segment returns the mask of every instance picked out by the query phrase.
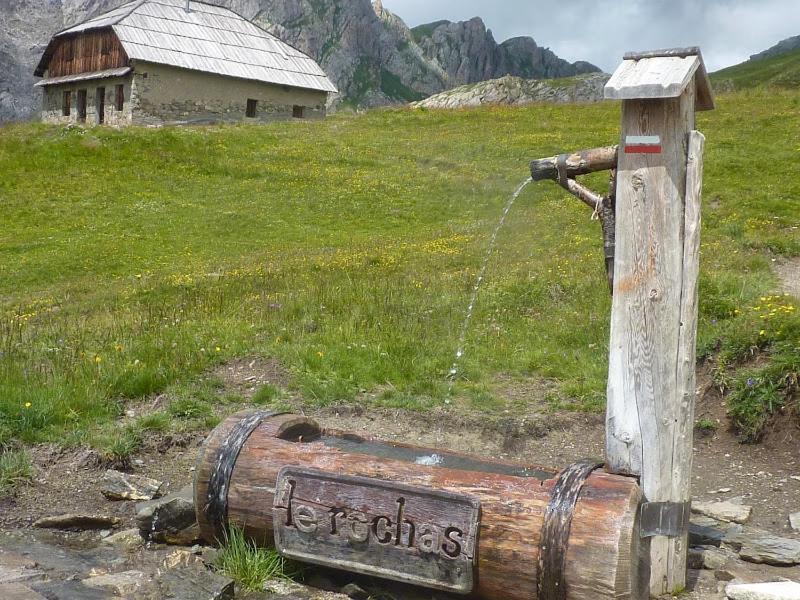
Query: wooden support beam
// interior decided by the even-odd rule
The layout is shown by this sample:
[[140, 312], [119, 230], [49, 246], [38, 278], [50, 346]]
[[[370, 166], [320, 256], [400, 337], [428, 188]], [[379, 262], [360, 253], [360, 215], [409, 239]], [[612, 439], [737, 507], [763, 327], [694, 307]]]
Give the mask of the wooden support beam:
[[616, 170], [612, 170], [609, 183], [609, 194], [602, 206], [600, 212], [600, 216], [603, 234], [604, 254], [607, 277], [610, 292], [613, 294], [614, 272], [615, 241], [616, 235], [616, 186], [617, 188]]
[[[693, 390], [687, 392], [689, 372], [694, 369], [694, 332], [696, 328], [697, 233], [695, 205], [697, 192], [687, 194], [687, 175], [691, 175], [691, 185], [697, 187], [697, 159], [687, 174], [689, 138], [694, 125], [695, 83], [691, 79], [682, 94], [676, 98], [633, 99], [623, 102], [622, 143], [645, 136], [659, 139], [658, 153], [634, 150], [618, 153], [614, 292], [612, 305], [607, 408], [607, 466], [613, 472], [639, 476], [647, 502], [653, 503], [653, 514], [686, 515], [684, 502], [688, 501], [691, 472]], [[676, 517], [676, 530], [651, 538], [651, 594], [658, 595], [674, 592], [685, 587], [686, 523]], [[697, 138], [692, 136], [697, 157]]]
[[559, 185], [575, 196], [595, 211], [599, 211], [605, 199], [597, 193], [573, 179], [568, 179]]
[[[705, 137], [699, 131], [691, 131], [689, 138], [684, 220], [683, 267], [681, 286], [680, 323], [677, 364], [678, 422], [673, 443], [671, 489], [671, 501], [677, 503], [689, 503], [691, 499], [690, 486], [691, 482], [695, 396], [696, 342], [698, 315], [698, 291], [701, 219], [701, 199]], [[684, 529], [679, 535], [668, 539], [667, 557], [668, 563], [667, 568], [668, 586], [672, 591], [683, 585], [684, 580], [677, 575], [686, 573], [686, 553], [688, 541], [688, 529]]]
[[[615, 169], [617, 161], [617, 146], [604, 147], [584, 150], [577, 152], [544, 158], [532, 161], [530, 166], [532, 179], [536, 181], [548, 179], [557, 180], [573, 179], [578, 176], [598, 171]], [[560, 168], [563, 173], [558, 173]]]

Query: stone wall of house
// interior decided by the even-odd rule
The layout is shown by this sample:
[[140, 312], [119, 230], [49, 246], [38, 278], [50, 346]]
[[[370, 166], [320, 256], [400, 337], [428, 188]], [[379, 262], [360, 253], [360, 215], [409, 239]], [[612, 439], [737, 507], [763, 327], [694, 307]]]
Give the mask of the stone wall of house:
[[[89, 80], [49, 86], [42, 89], [42, 111], [41, 116], [43, 122], [59, 124], [82, 123], [89, 125], [99, 124], [98, 111], [100, 105], [98, 92], [100, 87], [104, 89], [104, 124], [115, 126], [131, 124], [132, 120], [132, 79], [131, 74], [123, 77], [119, 77]], [[78, 109], [78, 90], [86, 90], [86, 119], [80, 119]], [[124, 95], [122, 111], [117, 110], [116, 102], [117, 98], [117, 85], [122, 85]], [[70, 108], [69, 115], [64, 115], [64, 92], [70, 92]]]
[[[290, 119], [302, 113], [302, 118], [312, 119], [325, 117], [327, 93], [216, 75], [203, 72], [137, 61], [134, 66], [133, 87], [133, 123], [139, 125], [153, 125], [225, 122], [267, 122], [277, 120]], [[246, 115], [248, 99], [255, 101], [255, 117], [249, 119]]]

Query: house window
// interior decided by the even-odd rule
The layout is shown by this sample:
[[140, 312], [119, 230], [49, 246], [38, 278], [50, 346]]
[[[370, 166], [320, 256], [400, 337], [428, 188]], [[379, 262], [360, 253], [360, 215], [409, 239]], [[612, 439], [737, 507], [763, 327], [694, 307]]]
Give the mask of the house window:
[[115, 107], [117, 111], [122, 111], [124, 107], [124, 84], [117, 84], [115, 90], [116, 90], [115, 101]]
[[293, 105], [293, 118], [297, 118], [300, 119], [304, 118], [304, 106], [297, 105]]
[[246, 115], [248, 118], [252, 118], [256, 117], [257, 111], [257, 104], [258, 104], [256, 99], [247, 99], [246, 111]]
[[71, 91], [64, 91], [62, 98], [62, 116], [70, 116], [71, 112]]
[[79, 121], [84, 122], [86, 121], [87, 95], [87, 90], [83, 89], [77, 91], [77, 117]]
[[103, 124], [105, 121], [105, 87], [98, 87], [96, 91], [95, 99], [96, 105], [97, 124]]

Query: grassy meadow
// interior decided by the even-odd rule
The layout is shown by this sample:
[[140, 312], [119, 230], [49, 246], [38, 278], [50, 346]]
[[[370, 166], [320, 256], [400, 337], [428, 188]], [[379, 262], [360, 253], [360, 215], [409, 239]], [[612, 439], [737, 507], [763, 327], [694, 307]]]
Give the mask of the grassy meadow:
[[[551, 407], [600, 411], [604, 402], [610, 298], [606, 287], [599, 227], [581, 203], [548, 182], [531, 185], [522, 193], [499, 236], [477, 304], [452, 399], [447, 380], [469, 298], [489, 239], [509, 195], [525, 177], [530, 158], [616, 142], [620, 109], [618, 103], [571, 106], [497, 107], [458, 111], [375, 110], [362, 114], [337, 114], [321, 122], [153, 129], [79, 129], [30, 124], [0, 126], [0, 447], [55, 439], [64, 444], [90, 443], [122, 456], [136, 446], [141, 431], [167, 429], [183, 419], [195, 419], [202, 428], [214, 425], [213, 404], [242, 400], [222, 395], [200, 375], [235, 356], [275, 357], [292, 375], [289, 393], [312, 405], [345, 402], [377, 389], [379, 405], [423, 409], [449, 402], [489, 411], [499, 402], [493, 387], [499, 375], [552, 381], [546, 402]], [[800, 255], [800, 178], [792, 174], [800, 156], [800, 92], [752, 90], [719, 97], [717, 111], [699, 114], [698, 128], [707, 135], [699, 346], [701, 357], [714, 356], [720, 383], [730, 389], [734, 414], [745, 436], [755, 439], [772, 412], [788, 406], [799, 369], [800, 324], [796, 299], [777, 294], [771, 261]], [[144, 418], [121, 433], [113, 424], [128, 403], [166, 391], [172, 400], [167, 410]], [[268, 389], [256, 396], [264, 403], [279, 403], [286, 390]], [[753, 368], [745, 363], [756, 352], [766, 358]], [[607, 180], [599, 175], [588, 183], [605, 190]]]

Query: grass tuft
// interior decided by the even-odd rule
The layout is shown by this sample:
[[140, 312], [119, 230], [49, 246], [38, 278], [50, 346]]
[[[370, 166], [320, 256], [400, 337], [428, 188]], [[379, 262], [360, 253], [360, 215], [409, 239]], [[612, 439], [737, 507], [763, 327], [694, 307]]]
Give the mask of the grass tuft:
[[234, 526], [227, 531], [224, 542], [217, 558], [216, 566], [227, 575], [233, 579], [247, 592], [256, 592], [264, 589], [264, 584], [271, 579], [290, 579], [298, 577], [300, 572], [298, 567], [283, 557], [274, 549], [259, 548], [252, 542], [246, 539], [241, 529]]
[[142, 431], [146, 431], [163, 433], [169, 431], [172, 423], [172, 420], [169, 414], [160, 411], [139, 417], [136, 422], [136, 427]]
[[268, 383], [261, 386], [255, 393], [252, 398], [252, 403], [258, 406], [263, 406], [270, 405], [281, 397], [281, 390], [276, 386]]
[[777, 415], [789, 414], [795, 418], [800, 417], [800, 345], [786, 344], [774, 348], [772, 358], [766, 366], [761, 368], [745, 370], [737, 374], [729, 385], [731, 390], [727, 400], [730, 415], [742, 441], [752, 443], [760, 441], [772, 419]]
[[33, 466], [29, 454], [22, 450], [10, 450], [0, 451], [0, 498], [10, 495], [18, 485], [32, 478], [33, 474]]

